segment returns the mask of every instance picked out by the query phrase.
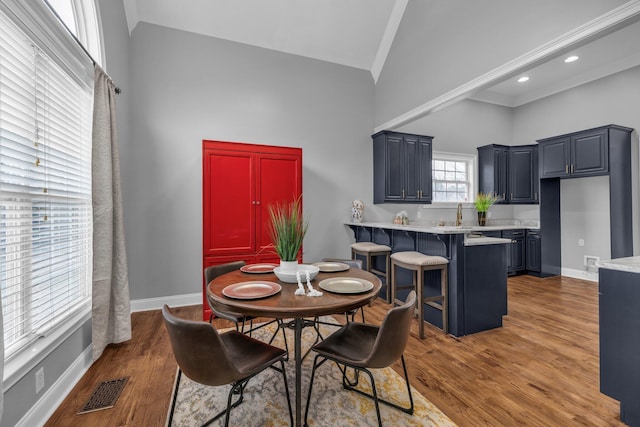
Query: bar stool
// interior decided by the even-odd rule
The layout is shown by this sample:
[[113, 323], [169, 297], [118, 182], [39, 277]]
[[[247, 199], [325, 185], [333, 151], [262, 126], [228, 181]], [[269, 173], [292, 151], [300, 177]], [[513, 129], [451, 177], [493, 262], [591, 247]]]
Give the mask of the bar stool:
[[[442, 311], [442, 329], [445, 334], [448, 333], [448, 283], [447, 279], [448, 275], [448, 261], [445, 257], [427, 255], [414, 251], [404, 251], [402, 252], [397, 252], [391, 255], [391, 299], [394, 303], [401, 304], [402, 301], [396, 299], [397, 291], [401, 289], [415, 289], [417, 293], [417, 308], [419, 320], [419, 335], [421, 339], [424, 338], [424, 304]], [[427, 297], [423, 297], [424, 277], [424, 272], [439, 270], [441, 278], [441, 294]], [[396, 282], [396, 267], [400, 267], [412, 271], [413, 281], [412, 285], [406, 285], [399, 286]]]
[[[376, 275], [384, 277], [384, 281], [386, 288], [385, 300], [388, 304], [392, 301], [390, 297], [391, 295], [389, 275], [390, 267], [390, 260], [391, 248], [386, 245], [377, 244], [372, 242], [358, 242], [351, 245], [351, 259], [357, 259], [356, 255], [364, 256], [366, 260], [366, 270]], [[378, 257], [379, 256], [385, 256], [385, 272], [375, 268], [372, 261], [374, 257]]]

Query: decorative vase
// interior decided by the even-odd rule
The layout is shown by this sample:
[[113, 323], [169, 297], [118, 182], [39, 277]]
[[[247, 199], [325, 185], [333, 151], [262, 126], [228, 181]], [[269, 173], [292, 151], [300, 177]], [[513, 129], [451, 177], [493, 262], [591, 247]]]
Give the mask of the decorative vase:
[[481, 211], [477, 212], [478, 222], [479, 226], [486, 226], [487, 212], [479, 212]]
[[283, 273], [287, 273], [294, 274], [297, 272], [298, 266], [298, 261], [296, 260], [292, 261], [288, 261], [280, 260], [280, 271]]

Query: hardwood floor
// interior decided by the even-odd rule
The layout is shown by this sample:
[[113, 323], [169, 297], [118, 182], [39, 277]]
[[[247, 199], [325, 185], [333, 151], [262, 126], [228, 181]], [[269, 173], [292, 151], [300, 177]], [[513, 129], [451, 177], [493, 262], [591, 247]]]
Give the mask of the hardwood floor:
[[[530, 276], [509, 278], [508, 293], [509, 315], [505, 317], [502, 328], [459, 338], [444, 336], [440, 330], [427, 325], [425, 340], [417, 339], [417, 321], [405, 354], [412, 385], [460, 426], [621, 426], [618, 402], [599, 392], [598, 288], [596, 283], [560, 277], [542, 279]], [[132, 314], [133, 338], [129, 343], [109, 346], [100, 360], [93, 365], [49, 420], [46, 426], [163, 426], [169, 406], [176, 367], [159, 310]], [[114, 408], [83, 415], [75, 415], [96, 386], [102, 381], [129, 375], [129, 381]], [[379, 323], [389, 306], [379, 300], [366, 309], [367, 322]], [[177, 308], [178, 315], [186, 318], [199, 319], [201, 306]], [[229, 326], [226, 322], [217, 320], [219, 328]]]

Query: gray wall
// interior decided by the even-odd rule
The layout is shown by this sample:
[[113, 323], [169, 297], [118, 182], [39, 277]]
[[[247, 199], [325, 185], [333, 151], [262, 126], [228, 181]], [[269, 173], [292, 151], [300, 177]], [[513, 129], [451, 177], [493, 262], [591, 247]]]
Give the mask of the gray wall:
[[475, 1], [461, 0], [420, 0], [409, 2], [376, 86], [375, 95], [375, 124], [380, 125], [509, 61], [626, 2], [626, 0], [542, 0], [538, 1], [508, 0]]
[[[636, 129], [632, 136], [632, 144], [636, 150], [633, 157], [634, 163], [634, 226], [634, 254], [639, 254], [640, 228], [638, 180], [638, 162], [637, 149], [640, 124], [637, 103], [640, 98], [640, 67], [636, 67], [515, 109], [513, 119], [513, 141], [520, 144], [531, 143], [538, 139], [554, 136], [608, 124], [616, 124]], [[608, 178], [601, 177], [590, 179], [585, 178], [564, 180], [561, 186], [562, 247], [562, 267], [583, 270], [584, 255], [594, 255], [606, 259], [610, 258], [609, 203]], [[585, 239], [585, 247], [578, 247], [578, 239]]]
[[[352, 200], [372, 193], [372, 166], [370, 134], [373, 127], [373, 81], [369, 72], [139, 22], [131, 35], [132, 141], [121, 143], [121, 156], [128, 159], [123, 168], [124, 199], [131, 295], [132, 299], [162, 297], [200, 292], [202, 264], [202, 175], [201, 140], [206, 139], [298, 147], [303, 148], [303, 177], [304, 213], [311, 221], [304, 248], [304, 261], [312, 262], [327, 256], [347, 256], [351, 236], [342, 224], [348, 217]], [[220, 210], [227, 207], [220, 201]]]
[[[445, 109], [436, 112], [397, 129], [398, 131], [433, 136], [433, 151], [476, 155], [478, 146], [489, 144], [509, 144], [511, 140], [513, 117], [513, 112], [511, 108], [488, 104], [471, 100], [463, 100]], [[454, 224], [456, 216], [456, 205], [441, 205], [372, 204], [372, 194], [366, 198], [365, 221], [390, 221], [396, 213], [402, 210], [407, 211], [410, 221], [422, 222], [430, 225], [441, 220]], [[513, 207], [509, 206], [493, 206], [490, 211], [492, 220], [510, 218], [514, 217]], [[475, 207], [464, 207], [463, 212], [463, 220], [465, 224], [475, 225], [476, 221]], [[538, 216], [536, 212], [526, 219], [538, 220]]]

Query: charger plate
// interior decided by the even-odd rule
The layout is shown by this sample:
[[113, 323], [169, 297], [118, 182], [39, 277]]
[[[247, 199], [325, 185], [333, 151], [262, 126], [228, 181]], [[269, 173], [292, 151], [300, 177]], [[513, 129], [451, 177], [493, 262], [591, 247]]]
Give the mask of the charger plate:
[[319, 287], [324, 290], [335, 293], [350, 294], [354, 294], [366, 292], [370, 290], [374, 287], [372, 282], [363, 279], [343, 277], [336, 277], [323, 280], [319, 283]]
[[226, 287], [222, 290], [223, 295], [229, 298], [240, 299], [256, 299], [265, 298], [276, 294], [281, 291], [281, 286], [277, 283], [266, 281], [249, 281], [247, 282], [242, 282], [230, 285]]

